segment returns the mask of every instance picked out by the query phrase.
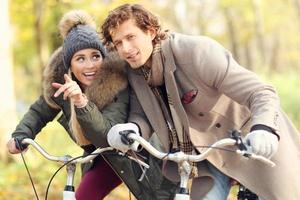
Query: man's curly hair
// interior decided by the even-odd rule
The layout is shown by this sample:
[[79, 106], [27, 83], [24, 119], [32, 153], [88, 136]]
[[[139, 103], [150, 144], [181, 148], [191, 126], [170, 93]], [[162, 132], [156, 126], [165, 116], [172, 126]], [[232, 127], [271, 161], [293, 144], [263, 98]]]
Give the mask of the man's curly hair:
[[154, 44], [158, 43], [161, 40], [165, 39], [167, 36], [166, 31], [162, 31], [160, 23], [158, 17], [157, 17], [142, 6], [138, 4], [125, 4], [118, 7], [111, 11], [110, 11], [108, 16], [101, 27], [101, 30], [103, 42], [106, 46], [111, 47], [113, 46], [113, 42], [111, 36], [114, 30], [124, 22], [130, 19], [134, 19], [136, 23], [136, 24], [141, 30], [145, 32], [151, 28], [155, 30], [157, 34], [153, 41]]

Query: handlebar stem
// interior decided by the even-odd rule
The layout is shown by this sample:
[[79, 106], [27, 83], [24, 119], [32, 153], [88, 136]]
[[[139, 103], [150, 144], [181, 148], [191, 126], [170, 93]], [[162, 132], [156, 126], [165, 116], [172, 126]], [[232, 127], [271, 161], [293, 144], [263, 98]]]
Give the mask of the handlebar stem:
[[70, 164], [67, 164], [66, 168], [67, 174], [67, 180], [66, 185], [69, 186], [73, 186], [74, 182], [74, 178], [76, 169], [76, 164], [72, 163], [68, 163]]
[[192, 168], [189, 162], [185, 161], [184, 161], [180, 163], [179, 164], [179, 170], [181, 179], [180, 184], [181, 191], [185, 191], [183, 192], [188, 193], [188, 183], [189, 179], [192, 169]]

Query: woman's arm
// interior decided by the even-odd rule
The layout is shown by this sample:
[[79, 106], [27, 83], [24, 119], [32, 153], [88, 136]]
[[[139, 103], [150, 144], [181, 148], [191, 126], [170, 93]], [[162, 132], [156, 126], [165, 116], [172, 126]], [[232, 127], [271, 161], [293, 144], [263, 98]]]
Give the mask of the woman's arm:
[[50, 107], [46, 102], [43, 96], [40, 96], [38, 100], [36, 100], [36, 102], [31, 105], [28, 111], [24, 116], [17, 126], [15, 131], [12, 133], [12, 137], [21, 136], [19, 135], [24, 135], [30, 138], [34, 139], [36, 136], [40, 131], [48, 122], [52, 121], [55, 117], [60, 111], [59, 109], [55, 109]]
[[27, 112], [17, 126], [16, 129], [12, 134], [12, 138], [8, 141], [7, 146], [9, 152], [12, 153], [18, 153], [21, 151], [20, 150], [16, 148], [16, 146], [14, 138], [29, 138], [27, 137], [34, 139], [36, 136], [40, 131], [48, 122], [53, 120], [60, 110], [58, 109], [51, 108], [46, 102], [43, 96], [40, 96], [38, 100], [36, 100], [36, 102], [32, 104]]
[[100, 111], [93, 102], [89, 101], [85, 107], [81, 108], [75, 108], [76, 113], [78, 122], [79, 122], [84, 133], [86, 138], [91, 141], [94, 146], [99, 147], [107, 147], [108, 145], [106, 137], [108, 132], [113, 125], [126, 122], [127, 118], [129, 98], [128, 92], [130, 91], [127, 87], [117, 95], [114, 102], [113, 102], [101, 110]]

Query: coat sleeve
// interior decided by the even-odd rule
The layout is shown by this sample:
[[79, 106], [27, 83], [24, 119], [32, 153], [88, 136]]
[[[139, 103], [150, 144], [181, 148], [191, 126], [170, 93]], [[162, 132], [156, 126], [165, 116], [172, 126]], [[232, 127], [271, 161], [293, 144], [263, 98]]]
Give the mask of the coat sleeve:
[[[202, 41], [197, 43], [194, 49], [193, 65], [196, 66], [196, 70], [198, 75], [203, 82], [214, 90], [229, 97], [240, 104], [248, 107], [251, 113], [251, 126], [258, 124], [263, 124], [273, 129], [279, 135], [278, 114], [279, 116], [279, 99], [274, 88], [260, 80], [257, 75], [241, 66], [234, 60], [230, 53], [214, 40], [206, 38], [204, 41], [205, 45], [204, 46]], [[203, 49], [203, 46], [207, 47], [203, 51], [201, 56], [197, 55], [197, 49]]]
[[60, 111], [60, 109], [55, 109], [50, 107], [46, 102], [43, 96], [40, 96], [38, 100], [36, 100], [36, 102], [32, 104], [27, 112], [17, 126], [15, 131], [12, 133], [12, 137], [23, 136], [35, 139], [36, 136], [46, 124], [54, 119]]
[[85, 107], [81, 108], [74, 108], [77, 115], [77, 119], [80, 124], [82, 128], [86, 138], [91, 141], [94, 146], [99, 147], [105, 147], [109, 146], [106, 138], [107, 134], [111, 127], [119, 123], [125, 123], [127, 119], [128, 108], [129, 100], [128, 87], [122, 91], [116, 96], [116, 100], [101, 110], [100, 111], [97, 107], [93, 102], [89, 101]]
[[143, 135], [141, 136], [147, 140], [150, 138], [153, 133], [153, 130], [147, 117], [136, 95], [136, 94], [133, 89], [130, 92], [130, 109], [128, 121], [133, 123], [137, 124], [140, 130], [140, 134]]

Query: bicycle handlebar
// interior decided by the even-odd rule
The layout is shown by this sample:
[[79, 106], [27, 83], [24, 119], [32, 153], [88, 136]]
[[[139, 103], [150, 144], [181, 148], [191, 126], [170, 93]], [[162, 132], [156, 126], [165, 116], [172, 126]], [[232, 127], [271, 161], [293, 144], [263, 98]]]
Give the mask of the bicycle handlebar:
[[100, 148], [97, 149], [91, 153], [92, 154], [85, 157], [79, 158], [75, 160], [72, 161], [71, 160], [75, 158], [72, 157], [67, 155], [63, 156], [55, 156], [51, 155], [44, 150], [40, 145], [33, 140], [29, 138], [26, 138], [22, 140], [23, 145], [24, 144], [29, 144], [31, 145], [40, 153], [47, 159], [53, 161], [65, 163], [70, 161], [72, 162], [69, 163], [86, 163], [93, 159], [101, 153], [106, 151], [113, 150], [113, 148], [112, 147]]
[[[178, 163], [181, 162], [186, 161], [197, 162], [201, 161], [205, 159], [210, 155], [211, 151], [215, 149], [216, 148], [221, 148], [227, 146], [232, 146], [237, 145], [237, 141], [235, 139], [229, 138], [222, 139], [218, 141], [213, 144], [205, 151], [198, 155], [192, 155], [184, 154], [182, 151], [173, 153], [164, 153], [159, 151], [143, 138], [134, 133], [129, 133], [127, 136], [128, 138], [138, 142], [141, 146], [142, 146], [151, 154], [156, 157], [160, 159], [173, 161]], [[258, 160], [273, 167], [275, 166], [275, 163], [268, 159], [262, 156], [254, 154], [248, 151], [238, 149], [236, 152], [238, 154], [249, 158]]]

